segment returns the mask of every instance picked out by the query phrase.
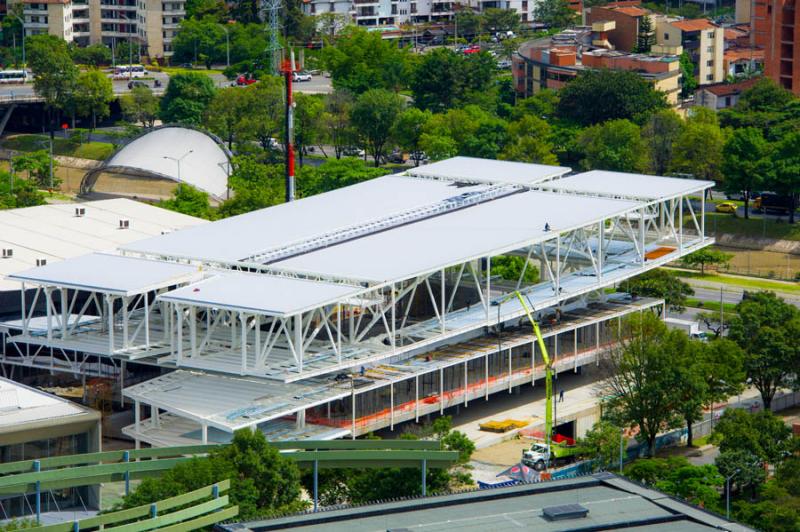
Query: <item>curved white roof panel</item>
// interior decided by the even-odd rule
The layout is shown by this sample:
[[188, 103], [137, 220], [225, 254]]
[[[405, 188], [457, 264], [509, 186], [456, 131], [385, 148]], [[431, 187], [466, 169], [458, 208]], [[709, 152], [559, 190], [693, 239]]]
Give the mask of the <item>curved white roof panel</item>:
[[639, 200], [661, 200], [702, 191], [713, 186], [714, 182], [700, 180], [627, 173], [601, 170], [594, 170], [550, 181], [543, 188], [558, 191], [596, 196], [601, 196]]
[[225, 199], [227, 188], [227, 175], [229, 160], [225, 151], [214, 138], [203, 132], [197, 130], [175, 126], [165, 126], [154, 130], [139, 137], [126, 144], [104, 163], [104, 167], [109, 169], [116, 168], [132, 169], [185, 183], [205, 192], [219, 200]]
[[571, 171], [568, 167], [485, 159], [459, 156], [407, 170], [408, 175], [435, 179], [439, 179], [475, 183], [500, 184], [509, 184], [529, 186], [562, 176]]

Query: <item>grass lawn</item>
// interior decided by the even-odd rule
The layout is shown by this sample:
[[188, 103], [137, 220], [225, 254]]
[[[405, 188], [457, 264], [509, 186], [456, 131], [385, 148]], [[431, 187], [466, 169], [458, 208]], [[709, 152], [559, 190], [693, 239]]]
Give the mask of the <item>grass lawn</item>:
[[781, 292], [800, 293], [800, 285], [787, 282], [778, 282], [739, 276], [724, 275], [709, 273], [702, 275], [698, 272], [675, 269], [675, 273], [681, 277], [724, 284], [744, 288], [748, 288], [760, 290], [767, 290]]
[[[785, 217], [778, 223], [773, 219], [767, 219], [766, 223], [761, 217], [746, 219], [739, 217], [735, 217], [730, 214], [710, 212], [706, 216], [705, 226], [707, 234], [733, 234], [756, 238], [767, 238], [791, 240], [800, 240], [800, 223], [788, 224]], [[694, 227], [688, 218], [685, 227]], [[800, 216], [798, 216], [798, 222], [800, 222]]]
[[[712, 312], [720, 312], [720, 303], [717, 301], [702, 301], [696, 298], [687, 298], [686, 305], [688, 307], [699, 309]], [[737, 304], [725, 302], [723, 306], [724, 313], [734, 313], [736, 305]]]
[[[56, 136], [54, 140], [53, 149], [55, 155], [61, 155], [65, 156], [96, 160], [103, 160], [109, 157], [114, 151], [114, 147], [112, 144], [103, 142], [88, 142], [79, 145], [61, 137]], [[3, 147], [7, 149], [19, 151], [35, 151], [49, 148], [48, 136], [44, 135], [18, 135], [3, 141]]]
[[192, 69], [185, 68], [179, 67], [162, 67], [161, 71], [171, 75], [181, 74], [193, 72], [194, 73], [201, 73], [209, 75], [216, 74], [222, 74], [223, 70], [212, 69], [208, 70], [200, 67]]

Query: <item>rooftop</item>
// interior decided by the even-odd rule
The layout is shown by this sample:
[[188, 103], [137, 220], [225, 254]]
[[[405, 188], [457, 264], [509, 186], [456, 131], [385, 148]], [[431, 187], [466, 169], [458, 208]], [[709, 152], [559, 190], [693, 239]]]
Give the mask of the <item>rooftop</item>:
[[643, 201], [649, 201], [679, 196], [692, 193], [697, 193], [713, 186], [714, 182], [680, 178], [654, 176], [599, 170], [593, 170], [564, 178], [547, 184], [547, 188], [555, 191], [621, 198]]
[[735, 83], [723, 83], [701, 87], [701, 89], [709, 92], [718, 97], [737, 95], [748, 89], [758, 82], [758, 78], [752, 78], [750, 79]]
[[[48, 265], [58, 261], [87, 254], [93, 252], [108, 251], [137, 240], [205, 223], [207, 221], [129, 199], [110, 199], [82, 203], [66, 204], [53, 204], [0, 211], [0, 249], [12, 249], [13, 257], [0, 259], [0, 291], [19, 289], [19, 282], [5, 280], [5, 276], [23, 271], [36, 266], [37, 260], [45, 259]], [[76, 216], [77, 208], [86, 209], [82, 216]], [[128, 221], [128, 227], [120, 229], [120, 221]]]
[[408, 175], [430, 178], [475, 183], [531, 185], [557, 177], [562, 176], [572, 170], [565, 167], [484, 159], [459, 156], [452, 158], [407, 170]]
[[86, 415], [90, 410], [69, 401], [10, 380], [0, 377], [0, 435], [25, 430], [29, 424]]
[[[357, 532], [379, 530], [407, 530], [419, 528], [438, 530], [478, 531], [490, 529], [497, 532], [508, 530], [574, 530], [581, 529], [608, 530], [622, 528], [637, 530], [680, 532], [722, 529], [739, 532], [751, 529], [721, 517], [609, 473], [600, 473], [590, 476], [423, 498], [311, 513], [260, 521], [222, 526], [229, 531], [251, 530], [257, 532], [265, 530], [316, 530], [323, 526], [326, 531]], [[543, 515], [543, 509], [566, 504], [579, 505], [588, 511], [587, 516], [561, 520], [550, 520]]]
[[707, 29], [716, 29], [718, 26], [709, 20], [704, 18], [698, 19], [687, 19], [671, 22], [671, 25], [683, 31], [690, 32], [701, 31]]

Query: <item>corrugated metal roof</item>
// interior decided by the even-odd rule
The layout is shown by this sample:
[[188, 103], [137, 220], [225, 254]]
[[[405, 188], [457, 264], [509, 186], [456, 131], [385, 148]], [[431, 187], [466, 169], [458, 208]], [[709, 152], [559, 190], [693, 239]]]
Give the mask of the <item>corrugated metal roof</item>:
[[33, 422], [78, 415], [86, 413], [85, 409], [69, 401], [34, 389], [4, 378], [0, 377], [0, 430]]

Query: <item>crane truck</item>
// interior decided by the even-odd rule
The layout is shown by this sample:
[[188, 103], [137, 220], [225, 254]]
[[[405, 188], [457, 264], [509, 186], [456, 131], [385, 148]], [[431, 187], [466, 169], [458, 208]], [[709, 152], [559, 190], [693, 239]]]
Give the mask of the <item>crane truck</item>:
[[516, 291], [505, 299], [497, 302], [498, 305], [507, 300], [516, 297], [524, 310], [531, 325], [543, 358], [545, 369], [545, 391], [546, 395], [545, 414], [545, 426], [544, 439], [534, 442], [530, 448], [522, 452], [522, 463], [537, 470], [544, 470], [552, 464], [560, 462], [574, 460], [580, 451], [574, 440], [554, 433], [553, 428], [553, 367], [539, 325], [520, 291]]

